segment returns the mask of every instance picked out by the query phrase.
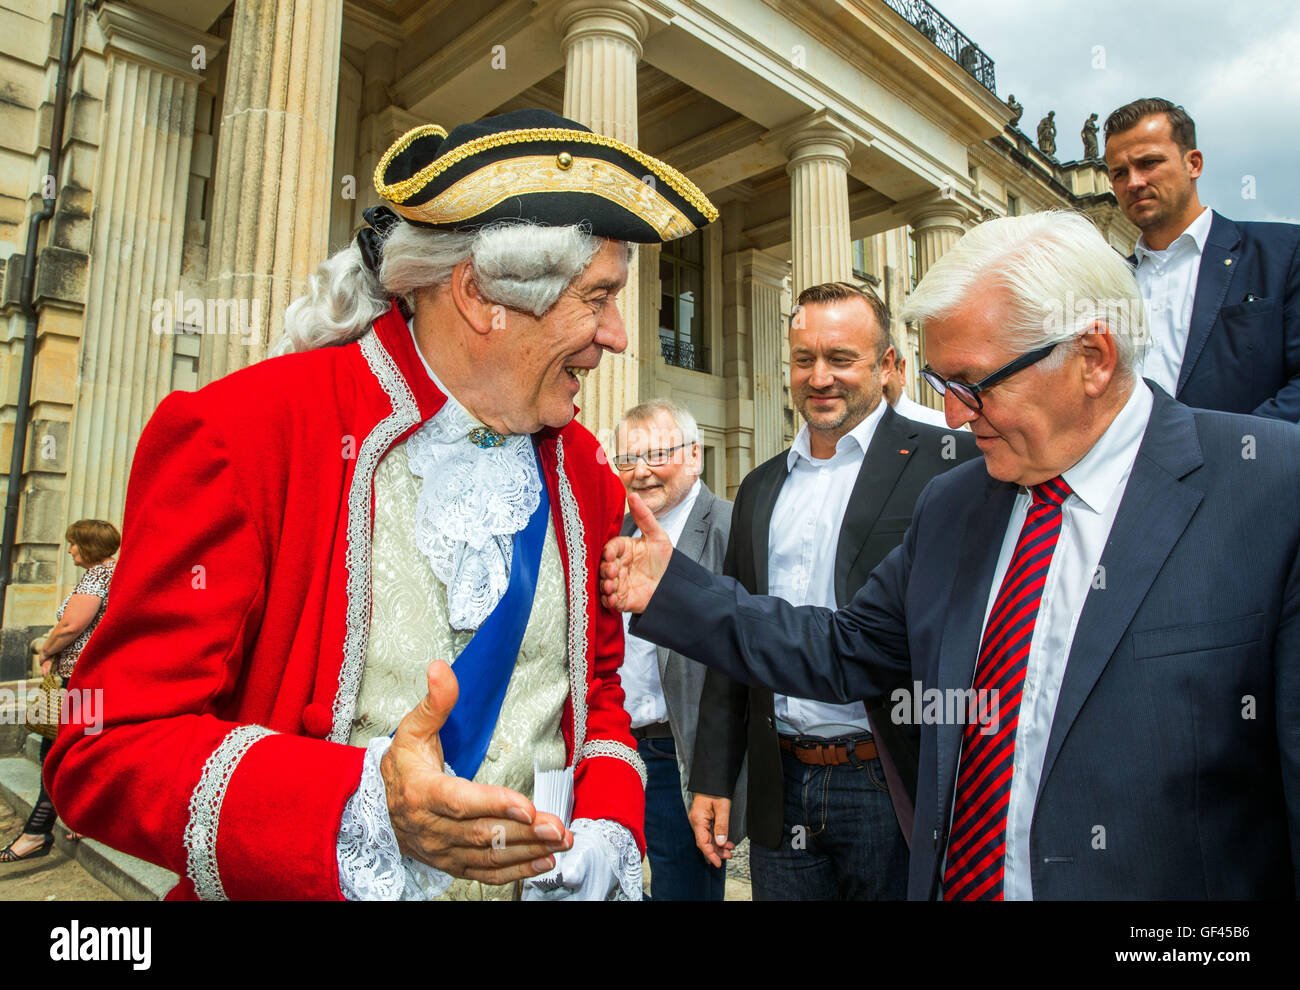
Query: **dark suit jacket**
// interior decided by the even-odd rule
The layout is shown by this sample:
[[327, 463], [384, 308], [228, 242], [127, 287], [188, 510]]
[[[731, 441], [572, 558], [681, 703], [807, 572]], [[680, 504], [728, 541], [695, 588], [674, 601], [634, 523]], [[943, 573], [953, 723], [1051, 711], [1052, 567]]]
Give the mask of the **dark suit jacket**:
[[[1079, 619], [1053, 719], [1030, 832], [1034, 898], [1175, 899], [1292, 898], [1300, 888], [1300, 510], [1300, 429], [1288, 423], [1187, 408], [1154, 387], [1154, 408], [1103, 554], [1107, 586], [1090, 591]], [[830, 701], [880, 696], [902, 677], [942, 690], [970, 688], [976, 662], [983, 615], [1017, 488], [991, 479], [980, 463], [968, 463], [936, 478], [923, 494], [903, 544], [886, 558], [847, 607], [835, 612], [750, 596], [736, 582], [706, 574], [675, 555], [648, 609], [633, 626], [638, 634], [684, 651], [721, 670], [785, 692]], [[922, 725], [920, 772], [910, 863], [909, 898], [933, 898], [937, 892], [953, 797], [961, 725]], [[1105, 828], [1105, 848], [1096, 848], [1096, 826]], [[1253, 457], [1245, 458], [1243, 437], [1253, 438]]]
[[1175, 397], [1192, 407], [1247, 413], [1300, 423], [1300, 224], [1231, 221], [1214, 212], [1199, 271], [1188, 336]]
[[[835, 586], [837, 604], [846, 604], [877, 564], [902, 540], [919, 493], [934, 476], [980, 454], [970, 433], [950, 431], [905, 419], [886, 406], [865, 456], [846, 510], [836, 549]], [[752, 841], [774, 849], [780, 844], [783, 830], [783, 771], [775, 723], [773, 691], [762, 687], [750, 688], [715, 670], [708, 673], [700, 703], [700, 729], [691, 778], [692, 792], [731, 796], [739, 778], [742, 761], [748, 754], [749, 830]], [[724, 572], [755, 594], [767, 594], [769, 525], [777, 499], [788, 473], [788, 450], [765, 462], [746, 477], [737, 494]], [[915, 727], [894, 725], [883, 711], [868, 708], [878, 747], [883, 747], [891, 791], [902, 822], [910, 820], [920, 733]]]
[[[658, 668], [673, 737], [686, 808], [689, 814], [688, 781], [692, 758], [695, 750], [699, 703], [707, 668], [679, 653], [660, 647], [657, 651]], [[731, 525], [732, 503], [719, 498], [701, 481], [700, 491], [686, 521], [675, 549], [716, 574], [722, 568]], [[745, 794], [740, 791], [733, 801], [730, 834], [737, 843], [744, 837]], [[637, 528], [629, 513], [624, 519], [622, 535], [631, 535]]]

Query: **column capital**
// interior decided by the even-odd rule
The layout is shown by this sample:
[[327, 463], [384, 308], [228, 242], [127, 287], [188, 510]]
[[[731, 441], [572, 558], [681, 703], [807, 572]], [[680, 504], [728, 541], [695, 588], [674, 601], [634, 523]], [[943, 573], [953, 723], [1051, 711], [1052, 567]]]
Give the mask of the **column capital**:
[[850, 154], [858, 143], [845, 127], [829, 114], [820, 112], [779, 138], [780, 144], [789, 161], [787, 172], [796, 165], [812, 160], [829, 160], [848, 167]]
[[122, 3], [104, 3], [96, 12], [98, 23], [106, 39], [105, 54], [117, 53], [138, 61], [149, 63], [171, 74], [197, 82], [204, 80], [206, 69], [194, 67], [196, 55], [195, 46], [203, 46], [203, 64], [211, 63], [226, 45], [225, 40], [172, 20], [160, 14]]
[[789, 262], [774, 257], [761, 250], [755, 249], [746, 249], [736, 252], [742, 276], [779, 288], [791, 273]]
[[921, 197], [902, 205], [901, 211], [907, 218], [908, 223], [916, 232], [940, 228], [953, 228], [964, 234], [967, 225], [981, 219], [983, 211], [981, 207], [969, 200], [958, 191], [947, 189]]
[[642, 56], [642, 44], [650, 30], [650, 20], [638, 6], [628, 0], [601, 0], [594, 2], [587, 0], [571, 0], [557, 10], [555, 24], [563, 39], [562, 48], [566, 52], [580, 39], [586, 37], [607, 37], [622, 41], [634, 49], [638, 62]]

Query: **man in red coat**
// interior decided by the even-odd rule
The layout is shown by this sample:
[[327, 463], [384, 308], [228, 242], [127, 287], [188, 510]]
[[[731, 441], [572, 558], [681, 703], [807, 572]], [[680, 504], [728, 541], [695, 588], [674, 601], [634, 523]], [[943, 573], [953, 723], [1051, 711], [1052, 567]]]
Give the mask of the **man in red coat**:
[[[182, 875], [171, 898], [421, 898], [515, 893], [600, 899], [639, 896], [645, 773], [632, 742], [617, 673], [623, 651], [621, 620], [601, 605], [595, 581], [601, 550], [623, 520], [623, 492], [592, 434], [571, 420], [581, 376], [628, 342], [614, 300], [627, 279], [628, 243], [672, 240], [716, 218], [716, 210], [682, 175], [636, 150], [546, 111], [518, 111], [454, 129], [416, 128], [381, 159], [375, 185], [391, 210], [366, 211], [373, 226], [321, 267], [308, 294], [287, 312], [285, 352], [190, 393], [173, 393], [159, 407], [139, 441], [128, 492], [123, 547], [110, 606], [75, 675], [77, 688], [103, 689], [103, 732], [68, 723], [45, 764], [51, 796], [72, 827]], [[534, 764], [571, 779], [572, 806], [540, 811], [530, 799]]]

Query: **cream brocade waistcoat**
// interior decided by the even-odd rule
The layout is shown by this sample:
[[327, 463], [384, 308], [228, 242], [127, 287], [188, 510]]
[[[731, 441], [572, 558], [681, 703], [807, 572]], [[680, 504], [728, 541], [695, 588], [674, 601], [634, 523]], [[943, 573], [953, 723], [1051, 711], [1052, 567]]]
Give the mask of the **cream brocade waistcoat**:
[[[371, 739], [389, 734], [427, 692], [425, 669], [433, 659], [454, 660], [473, 637], [472, 631], [454, 631], [449, 624], [446, 589], [416, 545], [413, 531], [421, 480], [410, 472], [405, 443], [395, 446], [376, 469], [372, 567], [372, 615], [365, 663], [350, 744], [364, 747]], [[488, 753], [473, 780], [478, 783], [505, 786], [532, 798], [535, 762], [543, 770], [565, 767], [565, 743], [559, 726], [569, 691], [567, 661], [567, 591], [552, 519], [548, 521], [534, 603]], [[457, 879], [445, 895], [446, 899], [515, 899], [518, 883], [497, 886]]]

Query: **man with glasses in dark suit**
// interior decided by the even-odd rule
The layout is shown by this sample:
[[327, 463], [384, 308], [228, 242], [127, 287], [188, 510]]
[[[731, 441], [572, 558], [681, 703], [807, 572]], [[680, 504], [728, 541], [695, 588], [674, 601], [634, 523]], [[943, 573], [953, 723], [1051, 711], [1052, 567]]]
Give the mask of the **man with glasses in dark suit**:
[[[1075, 214], [1043, 213], [980, 223], [929, 270], [903, 312], [925, 326], [929, 382], [943, 391], [949, 424], [969, 422], [985, 458], [938, 476], [920, 497], [908, 533], [847, 606], [835, 611], [757, 597], [674, 556], [652, 528], [643, 541], [612, 540], [603, 553], [602, 591], [606, 605], [643, 613], [630, 628], [739, 679], [829, 700], [888, 697], [897, 716], [919, 715], [921, 743], [908, 895], [920, 899], [1292, 899], [1300, 888], [1300, 512], [1300, 430], [1288, 422], [1189, 408], [1135, 373], [1141, 298], [1133, 274], [1087, 219]], [[900, 677], [912, 681], [912, 691], [893, 690]]]

